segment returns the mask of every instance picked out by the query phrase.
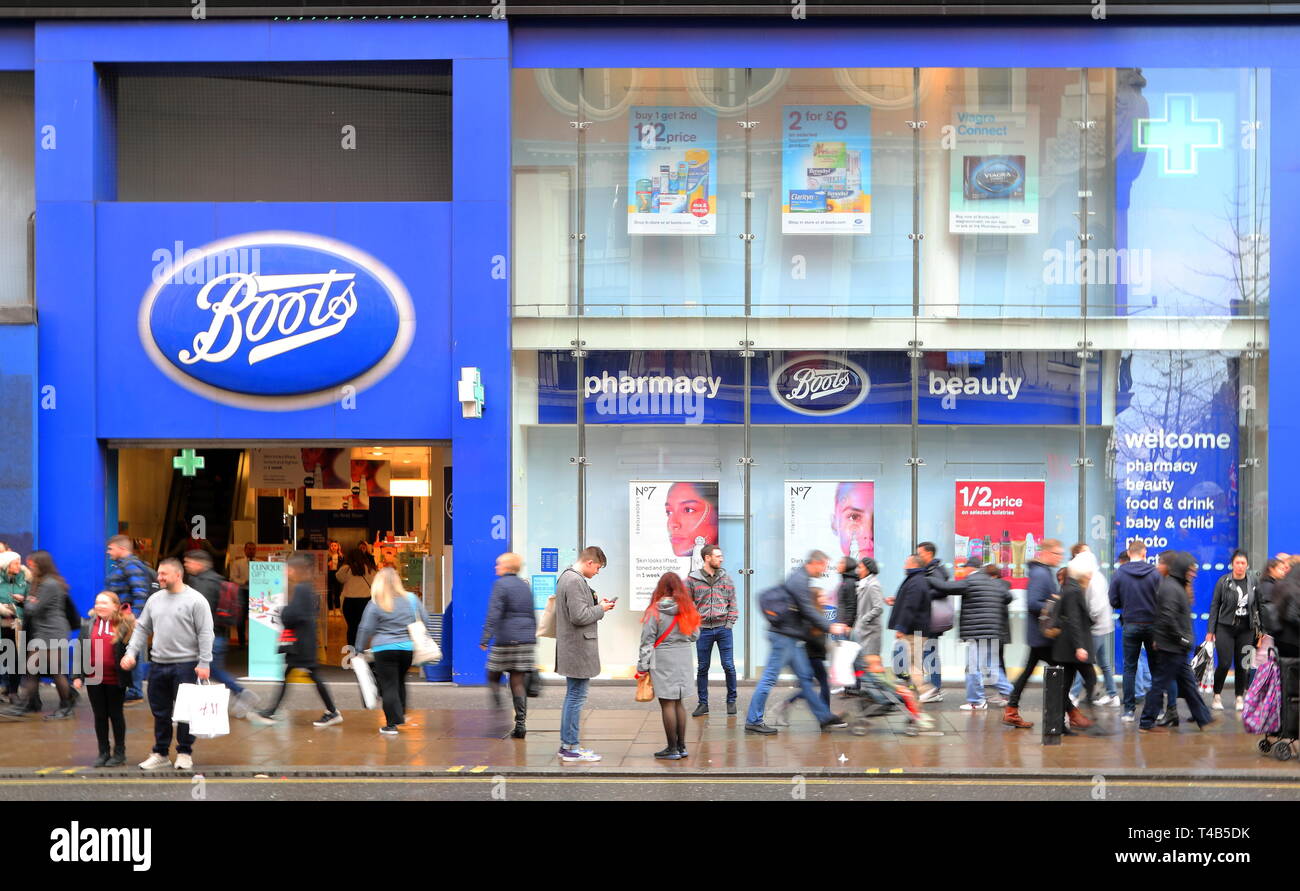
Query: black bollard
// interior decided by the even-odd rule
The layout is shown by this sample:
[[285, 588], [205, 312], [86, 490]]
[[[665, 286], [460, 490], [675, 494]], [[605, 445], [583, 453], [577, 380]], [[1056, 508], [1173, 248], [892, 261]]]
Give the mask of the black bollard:
[[1065, 716], [1063, 707], [1064, 693], [1064, 669], [1059, 666], [1047, 666], [1043, 671], [1042, 745], [1060, 745], [1064, 731]]

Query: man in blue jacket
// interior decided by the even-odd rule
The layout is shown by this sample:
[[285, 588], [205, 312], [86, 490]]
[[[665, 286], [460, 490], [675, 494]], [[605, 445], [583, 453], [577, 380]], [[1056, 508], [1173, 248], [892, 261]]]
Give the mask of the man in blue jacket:
[[846, 626], [830, 623], [824, 610], [815, 603], [812, 593], [813, 584], [826, 570], [828, 558], [824, 552], [815, 549], [808, 556], [805, 563], [793, 570], [783, 584], [789, 596], [789, 608], [770, 620], [768, 636], [769, 650], [764, 672], [757, 685], [749, 706], [745, 728], [747, 732], [769, 735], [779, 732], [764, 722], [767, 697], [779, 677], [780, 670], [788, 664], [798, 678], [803, 696], [824, 731], [847, 726], [842, 716], [833, 713], [815, 690], [811, 666], [803, 642], [812, 634], [848, 634]]
[[1020, 717], [1018, 709], [1023, 690], [1039, 663], [1056, 664], [1052, 658], [1052, 642], [1043, 635], [1039, 627], [1039, 616], [1046, 600], [1060, 591], [1056, 578], [1056, 569], [1064, 555], [1064, 548], [1058, 539], [1044, 539], [1040, 544], [1034, 559], [1028, 562], [1028, 580], [1026, 593], [1028, 658], [1024, 669], [1016, 681], [1004, 712], [1003, 724], [1026, 730], [1034, 725]]
[[921, 703], [931, 701], [935, 691], [924, 665], [924, 639], [930, 630], [931, 601], [932, 594], [926, 568], [919, 555], [908, 555], [904, 562], [905, 578], [894, 598], [886, 601], [892, 606], [888, 628], [895, 632], [895, 639], [904, 642], [909, 651], [909, 677]]
[[1149, 664], [1154, 666], [1154, 648], [1153, 625], [1156, 614], [1156, 594], [1161, 578], [1157, 568], [1146, 561], [1147, 548], [1141, 539], [1133, 539], [1126, 548], [1130, 559], [1116, 570], [1109, 587], [1110, 604], [1121, 612], [1124, 671], [1123, 676], [1123, 722], [1133, 722], [1137, 703], [1135, 687], [1140, 653], [1145, 647]]

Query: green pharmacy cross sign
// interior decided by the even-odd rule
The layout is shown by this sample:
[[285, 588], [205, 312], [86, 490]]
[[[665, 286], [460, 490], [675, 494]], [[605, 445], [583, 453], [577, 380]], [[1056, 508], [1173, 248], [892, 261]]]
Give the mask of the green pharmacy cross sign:
[[196, 471], [203, 468], [206, 460], [201, 456], [197, 456], [194, 449], [182, 449], [180, 455], [173, 458], [173, 467], [182, 471], [183, 475], [191, 477], [196, 475]]
[[1164, 118], [1138, 118], [1135, 123], [1135, 149], [1141, 151], [1161, 151], [1163, 155], [1162, 174], [1167, 175], [1195, 175], [1198, 171], [1197, 150], [1222, 149], [1222, 120], [1210, 118], [1197, 118], [1196, 113], [1196, 97], [1191, 94], [1165, 94]]

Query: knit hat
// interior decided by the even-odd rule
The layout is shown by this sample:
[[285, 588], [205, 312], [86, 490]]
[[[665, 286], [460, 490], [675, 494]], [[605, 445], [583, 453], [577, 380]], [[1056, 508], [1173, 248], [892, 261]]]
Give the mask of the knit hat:
[[11, 551], [5, 551], [0, 554], [0, 570], [7, 570], [14, 560], [22, 560], [18, 553]]
[[1090, 551], [1082, 551], [1071, 559], [1067, 567], [1069, 577], [1075, 579], [1093, 575], [1099, 570], [1099, 564], [1094, 554]]

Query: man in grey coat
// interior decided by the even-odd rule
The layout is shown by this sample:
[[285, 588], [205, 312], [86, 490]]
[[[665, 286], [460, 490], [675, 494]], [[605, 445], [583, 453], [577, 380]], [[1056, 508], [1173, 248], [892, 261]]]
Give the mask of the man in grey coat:
[[601, 761], [601, 756], [579, 746], [579, 725], [581, 710], [587, 698], [590, 679], [600, 674], [600, 662], [597, 624], [615, 604], [609, 600], [597, 600], [589, 582], [607, 563], [606, 556], [600, 548], [592, 546], [582, 550], [575, 565], [565, 569], [558, 578], [555, 601], [556, 672], [566, 678], [566, 692], [562, 710], [560, 760], [567, 763]]

